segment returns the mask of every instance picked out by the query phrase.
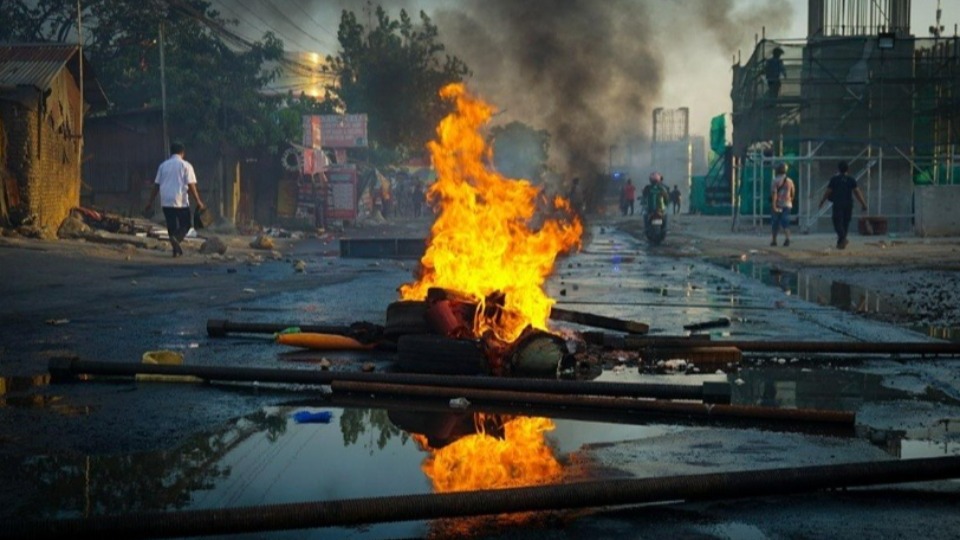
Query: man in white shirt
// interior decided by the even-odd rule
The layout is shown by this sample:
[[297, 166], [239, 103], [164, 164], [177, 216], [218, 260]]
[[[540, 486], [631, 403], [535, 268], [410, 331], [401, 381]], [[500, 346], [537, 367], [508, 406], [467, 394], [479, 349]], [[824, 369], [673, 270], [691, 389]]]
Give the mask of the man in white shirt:
[[185, 152], [185, 146], [180, 143], [172, 143], [171, 148], [171, 156], [159, 166], [155, 181], [155, 185], [146, 207], [146, 213], [151, 213], [153, 203], [159, 192], [161, 207], [165, 217], [169, 237], [173, 250], [173, 257], [182, 256], [183, 252], [180, 244], [183, 240], [191, 227], [190, 194], [195, 198], [199, 210], [203, 210], [205, 206], [201, 199], [196, 186], [197, 182], [195, 173], [192, 165], [183, 159]]
[[777, 234], [781, 229], [786, 237], [783, 243], [785, 247], [790, 245], [790, 234], [789, 227], [791, 218], [792, 204], [795, 197], [795, 186], [793, 180], [787, 176], [788, 167], [786, 163], [778, 163], [775, 168], [775, 175], [771, 185], [771, 209], [772, 237], [771, 246], [777, 246]]

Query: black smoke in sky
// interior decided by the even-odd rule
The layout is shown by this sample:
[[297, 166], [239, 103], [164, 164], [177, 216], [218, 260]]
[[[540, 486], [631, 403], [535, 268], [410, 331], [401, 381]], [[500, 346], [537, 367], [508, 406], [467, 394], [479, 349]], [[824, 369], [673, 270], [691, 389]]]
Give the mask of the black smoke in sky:
[[[769, 36], [788, 29], [793, 15], [789, 0], [385, 0], [368, 2], [364, 0], [291, 0], [299, 9], [327, 22], [327, 28], [335, 32], [341, 10], [354, 11], [362, 23], [371, 16], [371, 8], [381, 4], [394, 18], [402, 7], [416, 20], [420, 9], [430, 15], [438, 26], [447, 53], [461, 57], [473, 71], [467, 85], [502, 112], [496, 122], [520, 121], [551, 133], [551, 167], [568, 178], [572, 176], [591, 177], [592, 173], [606, 171], [611, 146], [629, 144], [641, 148], [650, 133], [654, 108], [687, 106], [702, 111], [724, 106], [722, 100], [730, 94], [729, 79], [702, 75], [693, 66], [709, 57], [728, 62], [740, 47], [753, 47], [753, 36], [765, 28]], [[683, 96], [661, 95], [668, 76], [671, 88], [691, 89]]]
[[[733, 0], [679, 0], [663, 1], [621, 0], [465, 0], [440, 5], [433, 14], [448, 52], [462, 58], [474, 72], [469, 84], [510, 118], [550, 131], [555, 169], [566, 175], [590, 178], [606, 169], [612, 145], [643, 143], [651, 131], [652, 111], [661, 104], [664, 77], [690, 75], [690, 84], [702, 84], [693, 73], [685, 74], [682, 65], [667, 65], [669, 58], [709, 54], [727, 59], [765, 25], [770, 32], [785, 29], [793, 16], [787, 0], [756, 0], [738, 11]], [[729, 95], [729, 86], [704, 90]]]
[[438, 10], [435, 17], [449, 51], [465, 60], [475, 74], [469, 83], [509, 116], [549, 131], [554, 156], [563, 157], [552, 165], [566, 173], [587, 178], [603, 170], [608, 148], [621, 134], [643, 132], [643, 124], [650, 116], [662, 83], [663, 67], [658, 42], [641, 37], [651, 33], [651, 16], [645, 4], [627, 0], [578, 0], [554, 1], [471, 0], [455, 4], [456, 8]]

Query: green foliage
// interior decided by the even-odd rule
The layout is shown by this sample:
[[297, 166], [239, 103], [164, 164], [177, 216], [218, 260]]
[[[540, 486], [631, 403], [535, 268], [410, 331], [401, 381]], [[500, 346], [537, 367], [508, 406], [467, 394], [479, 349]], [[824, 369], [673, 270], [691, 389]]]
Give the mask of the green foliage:
[[537, 182], [546, 168], [546, 162], [549, 154], [550, 136], [546, 130], [536, 130], [528, 125], [516, 121], [503, 126], [497, 126], [491, 129], [491, 136], [493, 140], [494, 156], [494, 165], [500, 173], [513, 178], [522, 178]]
[[43, 41], [64, 42], [68, 36], [74, 36], [77, 27], [76, 16], [77, 4], [75, 0], [3, 0], [0, 4], [0, 34], [0, 41], [29, 43]]
[[[227, 144], [243, 148], [265, 145], [276, 147], [284, 140], [299, 138], [300, 126], [281, 121], [280, 111], [285, 105], [284, 97], [266, 95], [261, 91], [279, 75], [279, 65], [283, 52], [283, 43], [270, 32], [260, 42], [239, 43], [226, 28], [227, 24], [206, 0], [147, 0], [135, 2], [124, 0], [84, 0], [83, 5], [84, 41], [85, 51], [114, 110], [124, 111], [161, 106], [160, 31], [163, 27], [167, 105], [171, 125], [179, 129], [171, 135], [188, 143]], [[2, 25], [1, 38], [27, 42], [40, 41], [73, 42], [76, 38], [76, 0], [5, 0], [0, 8], [0, 17], [15, 23]]]
[[340, 109], [350, 113], [366, 113], [368, 117], [368, 137], [376, 152], [397, 152], [399, 156], [407, 152], [419, 152], [432, 137], [439, 122], [450, 110], [450, 104], [440, 99], [438, 91], [447, 84], [461, 81], [470, 71], [458, 57], [442, 54], [446, 47], [438, 41], [438, 29], [424, 12], [420, 12], [420, 21], [417, 25], [405, 11], [401, 9], [399, 21], [391, 19], [382, 7], [377, 7], [375, 27], [364, 29], [353, 12], [343, 11], [338, 36], [341, 49], [337, 56], [328, 57], [325, 70], [336, 77], [337, 84], [328, 86], [327, 91]]

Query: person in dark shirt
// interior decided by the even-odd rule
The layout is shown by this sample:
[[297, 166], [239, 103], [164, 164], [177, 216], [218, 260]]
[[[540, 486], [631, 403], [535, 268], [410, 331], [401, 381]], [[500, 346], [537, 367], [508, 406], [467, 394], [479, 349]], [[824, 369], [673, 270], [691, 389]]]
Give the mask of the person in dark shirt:
[[786, 72], [783, 60], [781, 58], [784, 52], [782, 48], [776, 47], [772, 52], [773, 57], [766, 61], [765, 68], [765, 75], [768, 86], [768, 96], [775, 99], [779, 96], [781, 85], [781, 79], [786, 77]]
[[841, 161], [838, 165], [838, 174], [832, 177], [819, 204], [821, 209], [827, 200], [833, 202], [832, 211], [832, 220], [837, 236], [837, 249], [844, 249], [848, 244], [847, 236], [852, 215], [854, 197], [860, 202], [863, 213], [867, 211], [867, 204], [855, 178], [848, 175], [849, 166], [847, 162]]
[[678, 186], [675, 185], [670, 193], [670, 201], [673, 207], [673, 214], [675, 215], [680, 212], [682, 197], [681, 193], [679, 190]]

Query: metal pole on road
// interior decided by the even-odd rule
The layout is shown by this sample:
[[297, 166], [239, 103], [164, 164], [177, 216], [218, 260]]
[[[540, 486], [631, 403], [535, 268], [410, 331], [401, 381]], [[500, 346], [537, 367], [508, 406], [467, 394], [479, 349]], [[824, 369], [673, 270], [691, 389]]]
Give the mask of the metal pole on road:
[[341, 526], [349, 527], [367, 524], [475, 516], [521, 512], [560, 510], [679, 501], [715, 500], [812, 492], [817, 490], [950, 479], [960, 477], [960, 457], [944, 457], [715, 473], [654, 478], [612, 479], [541, 486], [447, 493], [406, 495], [173, 512], [159, 512], [28, 523], [13, 521], [0, 532], [0, 538], [46, 538], [91, 537], [153, 538], [219, 535]]
[[418, 398], [431, 397], [447, 399], [460, 397], [490, 403], [504, 403], [548, 405], [617, 411], [638, 411], [658, 414], [700, 418], [799, 422], [832, 425], [854, 426], [855, 422], [855, 413], [847, 411], [802, 409], [783, 409], [779, 408], [639, 399], [628, 399], [586, 395], [560, 395], [531, 392], [514, 392], [498, 390], [385, 384], [350, 381], [334, 381], [331, 386], [334, 392], [414, 397]]
[[271, 383], [329, 385], [336, 381], [397, 385], [423, 385], [441, 388], [455, 387], [479, 390], [495, 390], [570, 395], [583, 395], [638, 398], [695, 400], [710, 403], [729, 403], [731, 392], [729, 383], [709, 382], [698, 385], [679, 385], [636, 383], [625, 383], [475, 376], [432, 375], [428, 374], [345, 372], [298, 369], [241, 368], [213, 366], [195, 366], [89, 361], [68, 357], [52, 358], [48, 365], [53, 381], [71, 380], [82, 374], [112, 376], [133, 376], [140, 374], [190, 376], [206, 380]]

